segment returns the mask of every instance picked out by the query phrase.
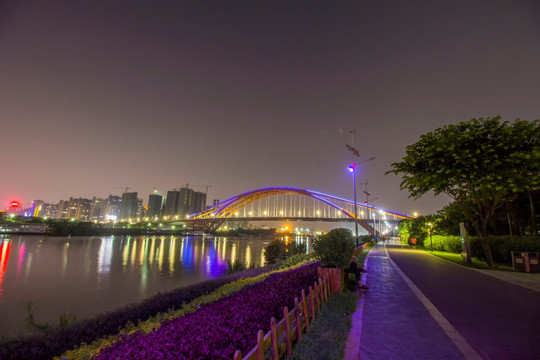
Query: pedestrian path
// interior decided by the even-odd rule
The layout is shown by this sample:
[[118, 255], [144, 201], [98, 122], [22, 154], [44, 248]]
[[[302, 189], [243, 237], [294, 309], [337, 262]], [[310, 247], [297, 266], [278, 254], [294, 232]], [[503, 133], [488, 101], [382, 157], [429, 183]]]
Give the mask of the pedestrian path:
[[353, 316], [353, 330], [349, 337], [345, 355], [345, 360], [410, 359], [467, 359], [448, 336], [399, 273], [388, 256], [383, 245], [373, 248], [368, 258], [366, 267], [368, 271], [365, 281], [369, 289], [359, 296], [359, 308]]
[[[401, 270], [388, 255], [384, 244], [378, 244], [367, 257], [365, 267], [369, 272], [363, 276], [363, 281], [369, 287], [368, 291], [359, 292], [357, 310], [352, 316], [353, 325], [347, 341], [345, 356], [345, 360], [410, 359], [481, 359], [480, 356]], [[502, 271], [471, 269], [507, 282], [540, 292], [540, 274], [530, 274]], [[398, 242], [391, 246], [402, 246]]]

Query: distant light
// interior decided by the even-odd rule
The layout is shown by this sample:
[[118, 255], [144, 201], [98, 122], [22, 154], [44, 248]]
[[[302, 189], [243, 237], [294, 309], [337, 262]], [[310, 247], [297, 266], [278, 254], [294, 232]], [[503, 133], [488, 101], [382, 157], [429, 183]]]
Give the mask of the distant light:
[[11, 207], [21, 207], [21, 203], [17, 201], [12, 201], [10, 204]]
[[348, 168], [351, 173], [354, 171], [354, 167], [353, 166], [349, 166]]

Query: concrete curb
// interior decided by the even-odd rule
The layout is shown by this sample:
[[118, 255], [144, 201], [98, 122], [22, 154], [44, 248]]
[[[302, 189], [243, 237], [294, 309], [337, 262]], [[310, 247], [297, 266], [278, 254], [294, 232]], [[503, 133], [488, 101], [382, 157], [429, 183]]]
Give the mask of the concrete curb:
[[[357, 291], [357, 306], [355, 311], [352, 316], [352, 324], [351, 329], [346, 342], [344, 354], [344, 360], [358, 360], [360, 357], [360, 346], [362, 330], [362, 325], [365, 291]], [[368, 262], [369, 256], [371, 252], [375, 247], [374, 245], [366, 257], [364, 264], [364, 269], [368, 269]], [[362, 283], [366, 284], [366, 280], [367, 276], [364, 272], [361, 279]]]

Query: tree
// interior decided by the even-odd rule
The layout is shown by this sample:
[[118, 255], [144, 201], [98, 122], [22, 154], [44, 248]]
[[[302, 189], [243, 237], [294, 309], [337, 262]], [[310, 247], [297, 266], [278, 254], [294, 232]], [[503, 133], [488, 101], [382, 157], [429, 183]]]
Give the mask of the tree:
[[355, 241], [351, 231], [344, 228], [332, 229], [329, 233], [320, 236], [315, 239], [313, 243], [313, 250], [315, 255], [321, 262], [323, 266], [330, 267], [341, 268], [348, 265], [353, 254], [355, 246]]
[[406, 147], [406, 155], [401, 162], [392, 164], [392, 170], [386, 173], [402, 174], [401, 190], [406, 189], [411, 197], [418, 198], [427, 192], [432, 191], [437, 195], [444, 193], [451, 197], [459, 206], [476, 231], [481, 241], [488, 265], [494, 266], [487, 236], [488, 225], [496, 210], [512, 198], [518, 192], [534, 190], [540, 188], [540, 120], [530, 121], [517, 120], [513, 123], [502, 122], [500, 117], [474, 119], [454, 125], [448, 125], [421, 136], [419, 141]]
[[465, 223], [466, 228], [470, 228], [469, 223], [467, 219], [461, 210], [461, 207], [456, 202], [452, 202], [444, 207], [443, 209], [438, 211], [437, 214], [438, 221], [437, 222], [437, 231], [441, 234], [459, 236], [460, 232], [459, 223]]
[[294, 241], [286, 242], [282, 239], [274, 239], [270, 244], [266, 246], [264, 252], [265, 262], [269, 264], [273, 264], [284, 260], [291, 256], [299, 254], [305, 254], [307, 249], [306, 245], [302, 243], [297, 243]]

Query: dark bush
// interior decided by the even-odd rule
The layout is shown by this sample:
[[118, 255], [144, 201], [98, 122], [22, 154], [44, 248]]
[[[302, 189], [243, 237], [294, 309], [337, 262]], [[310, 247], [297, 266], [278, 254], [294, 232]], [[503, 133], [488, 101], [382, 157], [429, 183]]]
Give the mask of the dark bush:
[[283, 239], [274, 239], [270, 244], [265, 247], [264, 252], [265, 262], [268, 264], [272, 264], [283, 261], [292, 256], [299, 254], [305, 254], [307, 251], [307, 247], [305, 243], [299, 243], [292, 241], [287, 242]]
[[153, 296], [137, 304], [132, 304], [117, 310], [101, 314], [89, 319], [82, 320], [61, 328], [53, 328], [46, 333], [16, 338], [0, 338], [0, 359], [5, 360], [11, 359], [15, 360], [30, 359], [36, 360], [43, 359], [49, 359], [75, 347], [82, 343], [89, 343], [106, 335], [115, 334], [129, 322], [136, 323], [140, 320], [144, 321], [160, 312], [164, 312], [171, 308], [178, 308], [184, 303], [210, 292], [226, 284], [241, 278], [253, 277], [279, 267], [275, 265], [250, 269], [185, 287], [165, 293]]
[[[536, 252], [540, 252], [540, 236], [491, 236], [489, 238], [489, 242], [492, 252], [494, 262], [511, 264], [512, 262], [511, 251]], [[485, 259], [485, 255], [479, 238], [475, 237], [471, 237], [471, 248], [472, 256], [476, 257], [480, 259]]]
[[235, 262], [227, 261], [228, 265], [226, 272], [227, 276], [228, 275], [241, 271], [242, 271], [256, 267], [253, 263], [249, 264], [243, 259], [237, 258], [233, 261]]

